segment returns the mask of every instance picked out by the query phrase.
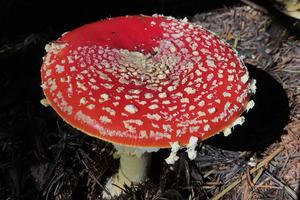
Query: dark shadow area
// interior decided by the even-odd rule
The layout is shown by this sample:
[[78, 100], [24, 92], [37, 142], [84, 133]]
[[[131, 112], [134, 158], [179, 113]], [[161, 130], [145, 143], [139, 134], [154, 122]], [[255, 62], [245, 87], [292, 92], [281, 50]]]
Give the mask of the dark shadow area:
[[215, 136], [203, 142], [221, 148], [229, 150], [240, 150], [244, 151], [247, 150], [258, 151], [264, 149], [273, 143], [280, 140], [280, 136], [284, 133], [283, 129], [288, 122], [290, 112], [288, 98], [282, 86], [275, 79], [265, 72], [252, 66], [248, 66], [251, 77], [257, 80], [257, 90], [254, 97], [255, 105], [249, 112], [244, 114], [246, 121], [242, 126], [235, 126], [233, 133], [226, 137], [221, 134]]
[[187, 17], [192, 16], [198, 12], [232, 5], [238, 2], [237, 0], [225, 0], [221, 1], [213, 0], [158, 0], [117, 0], [103, 1], [79, 0], [75, 2], [71, 1], [57, 1], [59, 0], [47, 1], [28, 0], [26, 1], [18, 0], [8, 1], [10, 0], [0, 2], [0, 18], [1, 30], [0, 35], [11, 39], [16, 39], [16, 36], [30, 34], [47, 30], [51, 30], [56, 33], [51, 36], [55, 39], [64, 32], [90, 22], [96, 21], [103, 18], [124, 15], [142, 14], [149, 15], [158, 14], [171, 15], [177, 17]]

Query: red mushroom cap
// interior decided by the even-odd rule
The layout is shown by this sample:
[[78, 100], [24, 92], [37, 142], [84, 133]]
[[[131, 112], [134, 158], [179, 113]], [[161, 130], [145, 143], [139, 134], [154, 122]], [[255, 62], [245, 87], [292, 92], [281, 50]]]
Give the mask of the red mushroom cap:
[[234, 122], [245, 110], [250, 97], [249, 86], [250, 82], [247, 70], [233, 49], [215, 35], [200, 26], [192, 24], [184, 20], [177, 20], [173, 18], [155, 15], [151, 17], [147, 16], [129, 16], [112, 18], [85, 25], [65, 34], [56, 41], [46, 46], [47, 53], [41, 70], [43, 91], [49, 103], [62, 118], [73, 126], [89, 135], [114, 143], [137, 147], [147, 147], [170, 148], [170, 142], [178, 141], [182, 145], [187, 145], [191, 135], [203, 140], [223, 130]]

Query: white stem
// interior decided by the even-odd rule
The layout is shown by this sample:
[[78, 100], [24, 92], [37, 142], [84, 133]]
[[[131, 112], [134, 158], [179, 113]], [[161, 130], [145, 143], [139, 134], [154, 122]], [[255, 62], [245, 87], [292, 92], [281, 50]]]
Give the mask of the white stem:
[[124, 185], [138, 184], [144, 182], [147, 177], [147, 167], [150, 160], [151, 154], [146, 152], [141, 154], [139, 154], [133, 153], [132, 149], [128, 149], [130, 151], [126, 151], [127, 149], [121, 148], [123, 149], [118, 149], [117, 154], [120, 158], [120, 167], [117, 173], [107, 182], [106, 187], [106, 188], [109, 193], [108, 195], [105, 191], [102, 196], [106, 199], [110, 199], [111, 197], [118, 196], [122, 193], [122, 189], [120, 188], [124, 188]]
[[135, 155], [121, 155], [120, 160], [120, 168], [118, 174], [120, 177], [124, 177], [124, 183], [128, 185], [130, 185], [130, 183], [137, 184], [143, 182], [147, 176], [147, 166], [149, 161], [150, 155], [149, 153], [145, 153], [140, 156], [139, 157]]

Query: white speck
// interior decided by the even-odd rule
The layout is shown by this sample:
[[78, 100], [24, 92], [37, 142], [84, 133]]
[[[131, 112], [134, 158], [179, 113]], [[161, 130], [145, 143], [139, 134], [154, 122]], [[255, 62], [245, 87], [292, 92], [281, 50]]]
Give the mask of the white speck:
[[181, 33], [171, 34], [171, 36], [175, 39], [177, 39], [183, 36], [185, 34], [183, 32], [179, 32]]
[[104, 107], [101, 109], [109, 113], [110, 115], [115, 116], [116, 115], [116, 111], [113, 109], [109, 107]]
[[49, 84], [51, 85], [50, 88], [51, 93], [52, 92], [57, 89], [56, 81], [54, 78], [53, 80], [49, 80]]
[[99, 96], [105, 101], [107, 101], [109, 99], [109, 95], [104, 93]]
[[252, 100], [251, 100], [247, 103], [246, 108], [246, 110], [247, 112], [255, 106], [255, 102]]
[[90, 87], [94, 90], [99, 90], [101, 88], [97, 87], [99, 86], [93, 85]]
[[61, 73], [64, 72], [65, 68], [64, 66], [60, 65], [57, 64], [56, 67], [56, 71], [57, 73]]
[[185, 17], [181, 20], [183, 23], [187, 23], [188, 21], [187, 17]]
[[208, 112], [211, 114], [215, 112], [216, 110], [217, 109], [213, 107], [209, 109], [208, 108]]
[[139, 99], [139, 96], [137, 95], [130, 95], [126, 94], [125, 97], [125, 99], [129, 100], [132, 99]]
[[177, 155], [177, 152], [172, 152], [172, 150], [168, 158], [165, 159], [166, 163], [170, 165], [174, 164], [179, 158]]
[[252, 79], [248, 87], [249, 87], [250, 90], [252, 94], [255, 94], [256, 92], [257, 87], [256, 86], [256, 80], [254, 79]]
[[191, 37], [187, 37], [184, 39], [188, 42], [191, 42], [192, 41]]
[[169, 48], [172, 53], [175, 53], [177, 50], [175, 46], [170, 46], [170, 48]]
[[198, 68], [204, 72], [207, 72], [208, 70], [208, 69], [199, 64]]
[[242, 116], [242, 117], [237, 118], [233, 123], [231, 126], [233, 127], [237, 125], [242, 125], [245, 121], [245, 117]]
[[147, 102], [145, 101], [141, 101], [137, 100], [137, 103], [141, 105], [146, 105]]
[[241, 77], [241, 81], [244, 83], [245, 83], [249, 80], [249, 76], [248, 73], [246, 73]]
[[48, 107], [49, 105], [49, 103], [47, 99], [41, 99], [40, 102], [44, 107]]
[[228, 77], [228, 81], [230, 81], [230, 82], [234, 80], [234, 75], [229, 75]]
[[59, 93], [58, 91], [56, 95], [57, 97], [57, 98], [61, 99], [62, 97], [63, 99], [62, 94], [60, 90]]
[[166, 78], [166, 74], [160, 74], [156, 77], [159, 77], [157, 78], [161, 80]]
[[198, 56], [199, 54], [199, 52], [198, 51], [194, 51], [191, 53], [195, 56]]
[[191, 133], [198, 132], [198, 131], [200, 127], [198, 126], [191, 126], [190, 125], [189, 130]]
[[212, 60], [208, 60], [210, 59], [206, 60], [207, 65], [210, 67], [216, 67], [214, 61]]
[[189, 101], [190, 103], [189, 98], [184, 98], [180, 99], [180, 102], [183, 103], [189, 103]]
[[168, 108], [170, 110], [168, 111], [173, 111], [177, 109], [177, 106], [173, 106]]
[[161, 104], [163, 104], [167, 105], [171, 103], [169, 100], [165, 100], [161, 102], [163, 103]]
[[83, 105], [87, 103], [87, 99], [84, 97], [83, 96], [80, 100], [80, 104], [84, 104]]
[[139, 139], [140, 137], [140, 139], [147, 138], [148, 138], [147, 131], [145, 130], [141, 130], [140, 133]]
[[205, 112], [199, 111], [197, 113], [199, 117], [205, 116], [207, 114], [203, 113]]
[[158, 124], [152, 123], [151, 123], [153, 128], [160, 128]]
[[78, 81], [76, 83], [78, 88], [83, 90], [86, 91], [87, 91], [87, 89], [84, 85], [84, 84]]
[[115, 90], [119, 93], [122, 93], [120, 92], [124, 91], [125, 88], [123, 87], [119, 87]]
[[183, 97], [183, 94], [181, 92], [177, 92], [177, 93], [172, 95], [172, 97], [175, 97], [173, 98], [178, 97]]
[[223, 92], [223, 96], [226, 97], [231, 97], [231, 94], [227, 92]]
[[233, 62], [232, 62], [229, 64], [233, 67], [236, 67], [236, 64]]
[[151, 93], [147, 93], [144, 95], [146, 99], [150, 99], [153, 98], [153, 94]]
[[188, 94], [194, 94], [196, 91], [197, 90], [191, 87], [187, 87], [183, 90]]
[[169, 92], [170, 90], [170, 92], [175, 90], [176, 88], [176, 86], [170, 86], [166, 89], [168, 89]]
[[156, 104], [153, 104], [149, 106], [149, 110], [150, 108], [151, 110], [159, 108], [160, 107]]
[[171, 152], [168, 158], [165, 159], [166, 163], [169, 164], [173, 164], [180, 158], [177, 156], [177, 152], [180, 150], [181, 146], [180, 146], [178, 141], [177, 141], [171, 144]]
[[213, 95], [214, 94], [209, 94], [208, 96], [207, 94], [207, 99], [212, 99]]
[[147, 118], [151, 120], [152, 119], [157, 120], [157, 121], [161, 119], [161, 116], [158, 114], [149, 114], [149, 112], [146, 116]]
[[228, 127], [224, 129], [223, 132], [223, 133], [225, 137], [229, 136], [232, 132], [230, 127]]
[[159, 98], [163, 98], [167, 97], [167, 94], [164, 92], [160, 93], [159, 93], [158, 97], [159, 95]]
[[213, 73], [209, 73], [211, 74], [208, 74], [207, 79], [207, 81], [211, 81], [214, 76]]
[[46, 77], [50, 76], [52, 72], [52, 70], [51, 69], [47, 69], [46, 72]]
[[71, 56], [67, 56], [68, 62], [70, 64], [74, 63], [74, 62]]
[[196, 75], [199, 76], [203, 73], [201, 71], [197, 69], [198, 70], [195, 70]]
[[142, 120], [136, 119], [131, 119], [129, 120], [125, 120], [123, 121], [124, 127], [130, 131], [131, 132], [135, 133], [136, 131], [136, 127], [135, 127], [132, 125], [142, 126], [144, 122]]
[[86, 107], [90, 110], [92, 110], [96, 107], [95, 106], [94, 104], [90, 104]]
[[128, 104], [130, 105], [126, 105], [124, 108], [126, 111], [132, 114], [136, 113], [137, 111], [138, 113], [138, 109], [135, 105], [131, 104]]
[[198, 106], [203, 107], [205, 105], [205, 101], [203, 100], [201, 100], [198, 104]]
[[75, 66], [71, 66], [73, 67], [70, 67], [70, 71], [73, 72], [77, 70]]
[[83, 74], [88, 74], [88, 70], [84, 70], [80, 72]]
[[188, 77], [186, 77], [182, 79], [181, 84], [184, 84], [188, 81]]
[[230, 107], [231, 103], [230, 102], [226, 102], [225, 107], [224, 105], [224, 110], [226, 110]]
[[51, 43], [46, 45], [45, 48], [46, 52], [50, 52], [50, 51], [54, 53], [55, 54], [57, 54], [63, 49], [67, 46], [69, 45], [66, 43], [59, 43], [61, 44], [53, 42]]
[[172, 125], [167, 124], [163, 124], [162, 126], [165, 132], [172, 132], [173, 130], [171, 126]]
[[128, 114], [122, 112], [121, 115], [127, 117], [128, 117]]
[[255, 160], [252, 156], [247, 164], [251, 167], [256, 167], [257, 163], [256, 161], [255, 163]]
[[205, 130], [203, 131], [209, 131], [211, 129], [210, 126], [211, 125], [206, 124], [203, 129]]
[[141, 126], [145, 123], [141, 120], [137, 119], [133, 119], [129, 120], [124, 120], [128, 123], [132, 123], [135, 124], [139, 126]]
[[107, 89], [112, 89], [114, 85], [112, 84], [105, 83], [100, 85]]
[[194, 105], [190, 105], [192, 106], [189, 106], [189, 111], [191, 111], [195, 109], [196, 107]]
[[242, 87], [239, 83], [237, 86], [237, 90], [240, 91]]
[[190, 160], [194, 160], [195, 159], [197, 155], [197, 151], [194, 149], [197, 147], [198, 139], [197, 137], [191, 136], [189, 140], [189, 145], [188, 143], [186, 152], [188, 153], [188, 156]]
[[127, 91], [132, 94], [140, 94], [141, 92], [141, 90], [134, 89]]
[[99, 120], [100, 118], [100, 121], [104, 124], [113, 122], [112, 121], [112, 120], [106, 116], [100, 116]]

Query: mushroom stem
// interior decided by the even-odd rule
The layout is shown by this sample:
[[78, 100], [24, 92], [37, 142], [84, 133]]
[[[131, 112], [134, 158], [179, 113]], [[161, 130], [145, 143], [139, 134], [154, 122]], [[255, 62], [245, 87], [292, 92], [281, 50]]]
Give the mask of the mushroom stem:
[[148, 165], [151, 157], [151, 153], [147, 152], [141, 151], [137, 148], [130, 148], [124, 147], [120, 148], [116, 147], [117, 151], [116, 154], [120, 159], [120, 167], [117, 173], [110, 178], [106, 184], [106, 188], [109, 193], [108, 195], [104, 190], [103, 197], [106, 199], [111, 199], [112, 197], [119, 196], [122, 192], [124, 188], [124, 184], [129, 186], [133, 184], [138, 184], [144, 182], [147, 177]]

